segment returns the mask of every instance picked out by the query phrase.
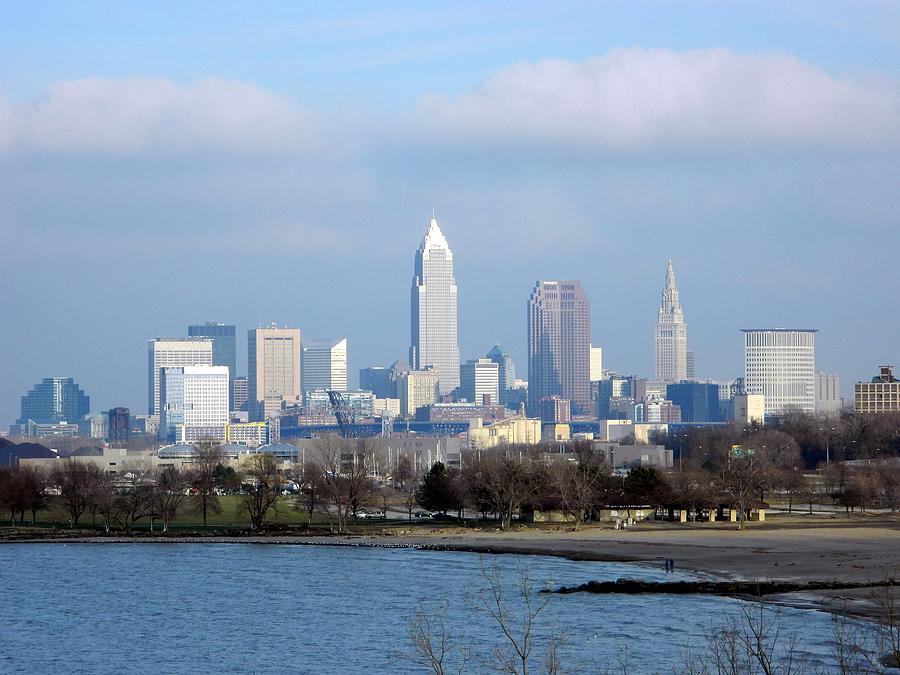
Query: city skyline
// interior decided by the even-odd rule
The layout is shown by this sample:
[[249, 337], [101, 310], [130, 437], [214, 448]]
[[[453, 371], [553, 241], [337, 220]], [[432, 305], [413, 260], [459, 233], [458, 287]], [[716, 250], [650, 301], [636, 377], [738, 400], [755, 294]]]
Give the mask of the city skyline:
[[[160, 8], [123, 8], [114, 17], [94, 6], [56, 6], [54, 23], [29, 6], [9, 8], [10, 35], [1, 44], [0, 103], [0, 245], [8, 252], [0, 269], [4, 330], [0, 332], [0, 425], [16, 419], [19, 396], [43, 376], [72, 376], [90, 393], [95, 409], [143, 406], [139, 373], [148, 336], [185, 334], [185, 326], [213, 317], [244, 330], [274, 319], [313, 335], [346, 335], [353, 346], [348, 370], [407, 357], [410, 243], [420, 239], [423, 212], [435, 205], [455, 248], [461, 361], [478, 357], [499, 341], [522, 369], [526, 352], [521, 304], [535, 278], [580, 278], [597, 319], [590, 342], [603, 348], [606, 365], [622, 373], [652, 374], [652, 316], [661, 264], [676, 260], [680, 292], [689, 303], [690, 347], [697, 352], [697, 376], [725, 380], [741, 374], [741, 327], [808, 325], [821, 329], [816, 358], [823, 369], [840, 375], [844, 396], [880, 362], [896, 362], [894, 290], [900, 282], [895, 245], [900, 181], [899, 44], [883, 27], [897, 23], [897, 8], [807, 3], [681, 7], [572, 3], [562, 8], [492, 5], [473, 23], [464, 7], [274, 9], [266, 16], [239, 7], [210, 26], [201, 7], [174, 24]], [[176, 290], [159, 288], [188, 269], [204, 271]], [[249, 35], [261, 49], [234, 49]], [[238, 347], [238, 374], [246, 372], [245, 351]], [[854, 330], [878, 321], [878, 331]]]

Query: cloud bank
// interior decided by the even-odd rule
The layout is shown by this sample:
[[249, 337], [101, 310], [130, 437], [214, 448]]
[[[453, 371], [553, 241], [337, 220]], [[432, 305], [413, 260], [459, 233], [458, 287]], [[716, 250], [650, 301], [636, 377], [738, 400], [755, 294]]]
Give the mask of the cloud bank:
[[555, 59], [519, 64], [497, 71], [480, 85], [455, 97], [427, 94], [409, 111], [383, 119], [371, 111], [361, 119], [303, 109], [277, 94], [248, 83], [215, 78], [182, 85], [165, 78], [91, 78], [53, 83], [39, 100], [22, 104], [0, 99], [0, 152], [88, 153], [122, 155], [143, 153], [246, 152], [277, 152], [319, 148], [322, 158], [352, 138], [377, 149], [384, 138], [399, 139], [401, 145], [433, 144], [482, 145], [486, 144], [551, 145], [618, 149], [782, 143], [865, 147], [900, 144], [900, 82], [835, 76], [790, 56], [740, 54], [724, 49], [681, 51], [632, 48], [612, 50], [600, 57], [577, 61]]
[[129, 154], [143, 152], [188, 152], [211, 148], [235, 151], [252, 151], [296, 144], [312, 121], [309, 116], [275, 94], [248, 83], [216, 78], [204, 79], [190, 85], [179, 85], [166, 78], [129, 78], [116, 80], [98, 77], [54, 83], [40, 100], [25, 104], [0, 106], [0, 148], [13, 148], [46, 152], [74, 153]]
[[900, 89], [895, 82], [866, 81], [858, 78], [838, 78], [787, 55], [742, 55], [723, 49], [684, 51], [633, 48], [612, 50], [600, 57], [582, 61], [550, 60], [515, 65], [497, 72], [477, 88], [450, 99], [439, 96], [424, 97], [415, 112], [418, 128], [425, 137], [486, 142], [529, 142], [583, 144], [616, 148], [705, 142], [747, 143], [770, 141], [829, 144], [900, 142]]

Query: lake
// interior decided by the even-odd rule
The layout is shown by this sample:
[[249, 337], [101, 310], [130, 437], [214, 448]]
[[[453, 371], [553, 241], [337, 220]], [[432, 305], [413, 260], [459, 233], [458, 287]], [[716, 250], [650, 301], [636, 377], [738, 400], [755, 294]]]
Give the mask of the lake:
[[[163, 672], [353, 673], [424, 672], [401, 655], [410, 651], [404, 620], [422, 599], [447, 601], [447, 623], [473, 651], [487, 654], [499, 631], [488, 615], [473, 608], [473, 595], [486, 586], [481, 567], [497, 565], [504, 578], [512, 582], [518, 566], [526, 565], [536, 588], [629, 577], [652, 580], [689, 578], [633, 565], [571, 561], [549, 557], [350, 547], [232, 544], [0, 544], [0, 672], [158, 673]], [[739, 610], [738, 601], [710, 596], [610, 595], [553, 595], [539, 619], [538, 634], [543, 637], [556, 630], [569, 634], [564, 660], [569, 670], [596, 671], [625, 657], [633, 673], [670, 672], [681, 665], [685, 648], [702, 644], [706, 633]], [[784, 630], [800, 634], [804, 651], [818, 659], [827, 658], [832, 631], [830, 615], [810, 610], [779, 608]], [[486, 663], [472, 660], [470, 670], [483, 671]]]

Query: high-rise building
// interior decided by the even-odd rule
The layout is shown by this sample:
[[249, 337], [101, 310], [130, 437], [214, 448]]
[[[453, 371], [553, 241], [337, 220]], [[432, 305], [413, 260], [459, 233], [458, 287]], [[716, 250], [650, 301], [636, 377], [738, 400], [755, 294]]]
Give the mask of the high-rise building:
[[301, 394], [301, 333], [299, 329], [275, 327], [274, 323], [271, 327], [248, 330], [248, 406], [251, 420], [263, 421], [279, 412], [283, 402], [292, 404], [299, 401]]
[[232, 410], [236, 410], [233, 395], [233, 383], [236, 376], [236, 327], [232, 325], [214, 322], [208, 322], [201, 324], [188, 325], [188, 336], [193, 337], [207, 337], [213, 339], [213, 346], [212, 365], [229, 367], [230, 394], [229, 403]]
[[671, 260], [669, 260], [666, 273], [665, 284], [662, 294], [655, 331], [655, 379], [669, 383], [679, 382], [687, 378], [687, 330], [680, 301]]
[[186, 338], [157, 338], [149, 340], [148, 349], [148, 414], [153, 415], [160, 415], [160, 387], [161, 369], [165, 367], [174, 367], [204, 365], [212, 365], [213, 338], [193, 337]]
[[590, 348], [590, 374], [589, 378], [591, 382], [598, 382], [603, 379], [602, 356], [602, 348], [591, 345]]
[[499, 402], [504, 405], [508, 405], [510, 400], [510, 393], [515, 389], [516, 375], [516, 371], [514, 362], [509, 354], [505, 352], [498, 343], [487, 353], [486, 357], [498, 365], [498, 374]]
[[468, 361], [460, 366], [460, 398], [478, 405], [498, 405], [499, 397], [499, 367], [497, 363], [488, 358], [480, 358]]
[[861, 413], [875, 413], [900, 412], [900, 381], [893, 374], [891, 365], [881, 365], [879, 374], [866, 383], [859, 382], [854, 385], [854, 412]]
[[128, 441], [131, 421], [129, 409], [124, 407], [116, 407], [110, 409], [107, 413], [108, 420], [107, 429], [107, 435], [108, 441], [112, 444], [124, 443]]
[[59, 422], [67, 422], [77, 424], [79, 420], [90, 412], [90, 399], [72, 378], [53, 377], [45, 378], [31, 389], [26, 395], [21, 397], [21, 414], [16, 425], [22, 430], [29, 420], [37, 424], [53, 424]]
[[234, 377], [232, 385], [232, 408], [236, 411], [242, 411], [247, 409], [248, 393], [248, 378], [242, 376], [240, 377]]
[[666, 393], [666, 398], [679, 407], [682, 422], [691, 423], [714, 423], [723, 421], [720, 411], [720, 385], [713, 383], [687, 382], [667, 384]]
[[829, 416], [835, 416], [839, 414], [841, 409], [840, 380], [839, 376], [836, 374], [817, 372], [815, 376], [815, 410], [817, 414]]
[[360, 389], [371, 391], [380, 399], [396, 398], [396, 385], [393, 375], [393, 368], [382, 366], [370, 366], [359, 370], [359, 383]]
[[166, 367], [161, 370], [161, 412], [159, 434], [161, 438], [181, 442], [191, 442], [204, 439], [225, 440], [227, 426], [229, 422], [229, 372], [227, 366], [200, 366]]
[[434, 369], [429, 367], [422, 371], [408, 371], [400, 373], [397, 378], [397, 386], [401, 415], [408, 417], [414, 416], [417, 408], [436, 402], [439, 397], [439, 373]]
[[313, 390], [333, 390], [341, 392], [347, 391], [348, 387], [347, 376], [347, 338], [335, 339], [312, 339], [308, 338], [302, 341], [301, 354], [301, 373], [302, 389], [304, 393]]
[[688, 380], [692, 380], [696, 378], [695, 361], [695, 354], [693, 350], [686, 350], [686, 376]]
[[815, 411], [815, 329], [744, 329], [745, 343], [745, 366], [744, 391], [748, 394], [763, 394], [765, 401], [765, 416], [782, 414], [794, 410], [810, 413]]
[[459, 386], [459, 368], [460, 364], [457, 327], [457, 287], [454, 275], [453, 253], [433, 216], [415, 257], [414, 274], [411, 291], [411, 335], [410, 362], [414, 370], [421, 371], [430, 365], [438, 372], [440, 393], [449, 394]]
[[570, 400], [573, 414], [590, 414], [590, 310], [588, 300], [579, 281], [538, 281], [532, 293], [528, 305], [528, 408], [531, 415], [540, 415], [542, 399], [552, 396]]

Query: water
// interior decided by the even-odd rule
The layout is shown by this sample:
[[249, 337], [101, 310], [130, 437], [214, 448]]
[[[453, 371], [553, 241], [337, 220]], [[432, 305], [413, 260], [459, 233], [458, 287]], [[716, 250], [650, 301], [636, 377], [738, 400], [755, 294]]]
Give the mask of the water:
[[[497, 631], [488, 616], [471, 609], [471, 594], [485, 586], [480, 566], [497, 564], [511, 581], [517, 566], [525, 563], [538, 586], [567, 585], [626, 576], [651, 580], [685, 578], [631, 565], [570, 561], [548, 557], [346, 547], [221, 544], [0, 544], [0, 672], [158, 673], [163, 672], [355, 673], [422, 672], [397, 654], [410, 652], [403, 620], [422, 599], [447, 599], [449, 625], [479, 652], [486, 653]], [[539, 622], [543, 637], [551, 628], [569, 633], [568, 670], [598, 670], [626, 652], [632, 673], [670, 672], [681, 665], [685, 647], [702, 643], [705, 632], [739, 610], [737, 601], [709, 596], [615, 595], [553, 595]], [[785, 630], [803, 635], [803, 649], [818, 659], [828, 654], [832, 628], [829, 615], [809, 610], [779, 609]], [[484, 670], [474, 661], [472, 670]]]

